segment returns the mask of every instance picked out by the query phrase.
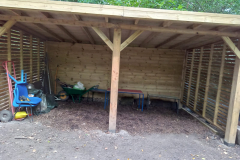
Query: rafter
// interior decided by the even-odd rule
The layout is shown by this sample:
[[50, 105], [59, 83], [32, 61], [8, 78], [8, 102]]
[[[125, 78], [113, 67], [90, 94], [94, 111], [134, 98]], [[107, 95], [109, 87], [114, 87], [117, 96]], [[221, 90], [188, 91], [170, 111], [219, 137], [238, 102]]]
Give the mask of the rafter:
[[198, 36], [200, 35], [196, 35], [190, 38], [180, 42], [169, 47], [169, 49], [174, 48], [175, 48], [184, 44], [186, 44], [193, 41], [205, 36], [202, 35]]
[[[78, 39], [77, 41], [76, 37], [73, 36], [66, 28], [61, 25], [56, 25], [59, 29], [71, 38], [73, 42], [74, 41], [76, 43], [78, 43]], [[50, 13], [46, 12], [40, 12], [47, 18], [54, 18]]]
[[134, 22], [135, 25], [137, 25], [139, 21], [139, 19], [136, 19]]
[[[110, 33], [110, 28], [105, 29], [107, 30], [107, 34], [110, 41], [111, 40], [110, 36], [111, 38]], [[109, 22], [109, 18], [107, 17], [105, 17], [105, 22], [108, 23]]]
[[203, 25], [201, 24], [193, 24], [187, 28], [192, 29], [194, 30], [199, 28]]
[[20, 23], [17, 23], [15, 26], [19, 29], [25, 32], [26, 33], [28, 33], [40, 38], [40, 39], [44, 40], [48, 40], [46, 37], [39, 33], [31, 29], [25, 25]]
[[[205, 36], [203, 35], [197, 35], [195, 36], [194, 36], [190, 38], [180, 42], [169, 47], [169, 49], [175, 48], [179, 46], [188, 44], [190, 42], [196, 41], [196, 40], [201, 38]], [[216, 26], [218, 27], [214, 27], [209, 30], [211, 31], [222, 31], [228, 28], [229, 27], [223, 26]]]
[[41, 24], [33, 24], [42, 30], [46, 32], [52, 36], [54, 38], [59, 41], [64, 41], [62, 38], [52, 31], [43, 25]]
[[21, 11], [12, 10], [8, 10], [11, 11], [12, 14], [16, 16], [21, 16]]
[[[169, 38], [163, 42], [156, 46], [156, 48], [159, 48], [164, 45], [176, 39], [182, 35], [183, 34], [177, 34]], [[188, 25], [187, 29], [191, 29], [194, 30], [202, 26], [201, 24], [193, 24], [189, 26]], [[172, 48], [172, 46], [168, 47], [171, 48]]]
[[157, 36], [161, 33], [152, 33], [145, 39], [144, 40], [139, 46], [140, 47], [142, 47], [147, 44]]
[[[164, 45], [176, 39], [182, 35], [183, 34], [177, 34], [169, 38], [155, 47], [155, 48], [159, 48]], [[194, 30], [200, 27], [202, 25], [198, 24], [193, 24], [189, 26], [188, 25], [187, 29], [191, 29]], [[173, 46], [168, 47], [170, 48]]]
[[[81, 26], [81, 28], [84, 33], [87, 37], [90, 43], [95, 44], [95, 42], [87, 27]], [[73, 15], [75, 19], [76, 20], [80, 22], [84, 22], [81, 17], [80, 15]]]
[[163, 28], [171, 26], [173, 23], [172, 21], [165, 21], [162, 23], [162, 27], [165, 27]]
[[183, 34], [176, 34], [172, 36], [161, 43], [156, 46], [155, 48], [159, 48], [164, 45], [170, 42], [171, 41], [176, 39], [182, 35]]
[[[51, 36], [59, 41], [63, 41], [63, 39], [53, 32], [46, 27], [41, 24], [35, 24], [34, 22], [35, 27], [36, 25], [37, 27], [51, 35]], [[20, 12], [12, 10], [10, 10], [12, 13], [18, 17], [22, 16], [29, 17], [31, 17], [29, 15], [24, 12]]]
[[[152, 33], [145, 39], [144, 40], [139, 46], [140, 47], [142, 47], [147, 44], [161, 33], [157, 32], [159, 33], [152, 32], [154, 33]], [[158, 26], [163, 27], [168, 27], [172, 25], [174, 23], [170, 21], [164, 21]]]

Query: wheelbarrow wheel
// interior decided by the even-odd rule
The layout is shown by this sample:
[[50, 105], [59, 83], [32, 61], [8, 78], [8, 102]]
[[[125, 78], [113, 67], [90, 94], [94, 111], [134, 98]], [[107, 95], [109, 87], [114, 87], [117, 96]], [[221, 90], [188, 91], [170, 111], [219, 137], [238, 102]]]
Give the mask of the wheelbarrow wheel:
[[63, 90], [59, 92], [58, 95], [61, 100], [61, 101], [65, 101], [69, 99], [69, 97], [65, 91]]
[[13, 116], [11, 112], [7, 110], [2, 110], [0, 113], [0, 121], [3, 122], [8, 122], [12, 120]]

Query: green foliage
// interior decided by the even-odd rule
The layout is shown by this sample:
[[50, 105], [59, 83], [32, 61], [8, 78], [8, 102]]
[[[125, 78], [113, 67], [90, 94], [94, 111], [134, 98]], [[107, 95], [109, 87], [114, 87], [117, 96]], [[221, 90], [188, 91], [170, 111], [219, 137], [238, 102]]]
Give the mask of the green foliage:
[[133, 7], [152, 8], [165, 9], [176, 10], [180, 10], [184, 11], [185, 10], [189, 11], [204, 12], [216, 13], [235, 14], [240, 14], [240, 0], [57, 0], [60, 1], [67, 1], [72, 2], [87, 3], [100, 4], [109, 5], [126, 6]]

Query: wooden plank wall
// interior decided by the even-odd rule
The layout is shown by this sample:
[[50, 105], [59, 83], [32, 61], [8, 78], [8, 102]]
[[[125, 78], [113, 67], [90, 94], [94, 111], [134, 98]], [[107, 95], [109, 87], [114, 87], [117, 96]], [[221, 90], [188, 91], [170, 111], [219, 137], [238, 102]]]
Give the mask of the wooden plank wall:
[[[0, 64], [2, 65], [3, 61], [9, 60], [14, 61], [17, 80], [20, 80], [21, 74], [21, 69], [24, 69], [24, 72], [27, 73], [28, 77], [28, 83], [37, 81], [38, 77], [35, 76], [35, 73], [38, 69], [35, 64], [38, 63], [36, 56], [31, 56], [31, 52], [35, 55], [34, 47], [35, 46], [31, 47], [34, 49], [31, 50], [30, 39], [30, 35], [27, 34], [15, 29], [11, 29], [10, 32], [10, 41], [8, 44], [8, 33], [6, 33], [2, 36], [0, 38]], [[9, 98], [8, 85], [5, 72], [5, 70], [1, 65], [0, 70], [0, 110], [7, 109], [9, 106]], [[40, 66], [39, 70], [43, 69], [44, 63], [44, 55], [45, 51], [44, 42], [40, 40], [40, 59], [39, 57]], [[33, 74], [32, 78], [30, 73], [32, 67]], [[33, 38], [36, 39], [36, 37]], [[10, 46], [10, 48], [7, 47]], [[9, 55], [8, 53], [9, 50]], [[32, 59], [30, 58], [33, 57]]]
[[[227, 45], [222, 42], [220, 43], [211, 45], [196, 49], [187, 51], [187, 58], [186, 63], [185, 80], [182, 101], [183, 104], [205, 118], [211, 123], [223, 130], [225, 130], [227, 119], [228, 107], [230, 99], [231, 87], [232, 83], [235, 60], [235, 55]], [[200, 60], [201, 56], [201, 49], [202, 51], [202, 61]], [[196, 82], [199, 75], [199, 83]], [[187, 94], [190, 90], [190, 95]], [[237, 43], [237, 40], [233, 42]], [[194, 110], [194, 104], [196, 105]], [[192, 77], [189, 76], [192, 74]], [[189, 104], [186, 103], [189, 101]], [[196, 93], [197, 87], [198, 89]], [[193, 57], [194, 52], [194, 59]]]
[[[147, 96], [147, 93], [168, 95], [180, 97], [181, 82], [182, 70], [185, 53], [184, 51], [176, 50], [156, 49], [136, 48], [128, 47], [121, 52], [120, 67], [120, 75], [119, 88], [126, 89], [141, 89]], [[52, 81], [53, 81], [56, 71], [57, 64], [59, 65], [58, 76], [60, 80], [74, 85], [78, 81], [80, 81], [88, 88], [94, 85], [100, 85], [99, 88], [106, 89], [110, 87], [111, 68], [112, 58], [112, 52], [107, 46], [103, 45], [75, 44], [60, 42], [62, 43], [52, 42], [47, 42], [48, 51]], [[61, 89], [58, 84], [58, 91], [62, 90]], [[129, 97], [133, 95], [125, 95]], [[123, 96], [122, 94], [118, 96]]]

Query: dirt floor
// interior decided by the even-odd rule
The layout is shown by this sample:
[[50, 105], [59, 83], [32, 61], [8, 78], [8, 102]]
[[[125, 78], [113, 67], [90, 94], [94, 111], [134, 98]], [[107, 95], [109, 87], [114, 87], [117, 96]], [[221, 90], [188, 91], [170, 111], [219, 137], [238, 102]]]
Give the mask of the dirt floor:
[[38, 116], [34, 116], [34, 122], [30, 123], [28, 119], [19, 122], [15, 121], [7, 123], [0, 123], [0, 159], [8, 160], [35, 159], [63, 159], [70, 160], [74, 159], [85, 160], [150, 160], [159, 159], [170, 160], [199, 159], [203, 160], [222, 159], [240, 159], [240, 147], [236, 146], [231, 148], [223, 145], [220, 137], [213, 134], [210, 130], [182, 110], [178, 116], [175, 111], [170, 109], [169, 103], [164, 103], [149, 110], [142, 112], [134, 106], [119, 106], [117, 121], [118, 130], [116, 134], [111, 134], [107, 132], [108, 128], [108, 111], [103, 110], [103, 102], [83, 102], [79, 104], [75, 104], [71, 102], [62, 102], [58, 108], [53, 109], [50, 113]]

